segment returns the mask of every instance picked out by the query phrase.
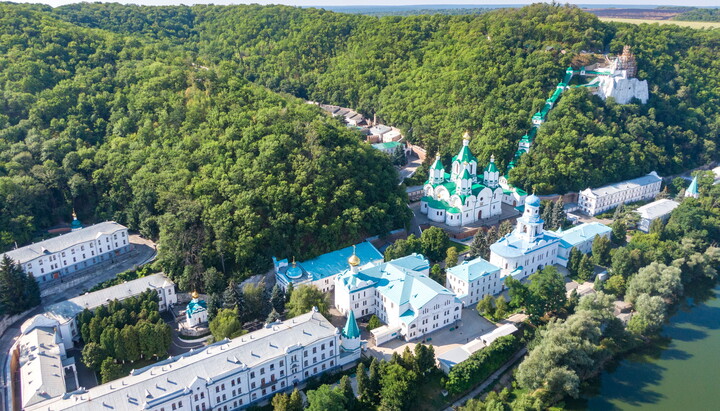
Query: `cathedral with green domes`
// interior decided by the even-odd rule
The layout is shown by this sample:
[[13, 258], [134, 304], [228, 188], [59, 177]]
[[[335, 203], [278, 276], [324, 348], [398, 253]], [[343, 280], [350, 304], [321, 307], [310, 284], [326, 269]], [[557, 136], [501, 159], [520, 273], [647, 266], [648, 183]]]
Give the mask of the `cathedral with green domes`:
[[459, 153], [452, 158], [451, 172], [447, 173], [440, 159], [439, 153], [429, 171], [429, 177], [424, 186], [424, 196], [421, 200], [421, 212], [428, 215], [429, 220], [446, 224], [450, 226], [459, 226], [471, 224], [481, 220], [501, 215], [503, 202], [514, 206], [521, 205], [526, 193], [508, 185], [505, 177], [501, 176], [492, 156], [489, 163], [478, 177], [478, 160], [469, 149], [469, 137], [466, 132], [463, 141], [463, 145]]

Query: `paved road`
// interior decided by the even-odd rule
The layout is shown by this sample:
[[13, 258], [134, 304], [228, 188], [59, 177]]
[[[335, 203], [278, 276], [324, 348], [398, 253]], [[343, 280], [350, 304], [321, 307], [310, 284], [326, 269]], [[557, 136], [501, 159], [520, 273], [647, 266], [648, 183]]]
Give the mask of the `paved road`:
[[469, 400], [478, 396], [492, 384], [510, 367], [518, 360], [527, 353], [526, 347], [521, 349], [514, 356], [499, 369], [489, 376], [485, 381], [470, 392], [456, 401], [450, 406], [443, 411], [452, 411], [465, 404]]
[[410, 162], [399, 170], [400, 178], [401, 182], [413, 175], [417, 169], [422, 163], [422, 161], [416, 157], [415, 157], [411, 159], [410, 158]]
[[202, 348], [205, 344], [206, 338], [202, 338], [194, 340], [184, 340], [179, 338], [178, 326], [172, 313], [168, 312], [161, 313], [161, 318], [172, 328], [171, 345], [168, 350], [168, 353], [173, 356], [185, 353], [193, 349]]

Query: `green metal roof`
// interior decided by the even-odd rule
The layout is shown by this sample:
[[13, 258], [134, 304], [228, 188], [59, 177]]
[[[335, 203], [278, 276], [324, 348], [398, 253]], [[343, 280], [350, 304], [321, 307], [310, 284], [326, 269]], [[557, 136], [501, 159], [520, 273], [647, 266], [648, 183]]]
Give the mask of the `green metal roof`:
[[486, 186], [482, 184], [474, 184], [472, 187], [472, 194], [477, 196]]
[[441, 161], [440, 162], [440, 158], [436, 158], [436, 159], [432, 166], [431, 165], [431, 169], [437, 169], [444, 170], [444, 168]]
[[472, 179], [472, 177], [470, 173], [467, 169], [464, 169], [464, 171], [461, 177], [463, 179]]
[[446, 202], [441, 200], [437, 200], [430, 198], [431, 199], [425, 201], [427, 202], [429, 208], [446, 210], [450, 208], [449, 204]]
[[372, 144], [372, 147], [378, 149], [382, 150], [383, 149], [388, 149], [395, 148], [401, 145], [401, 143], [400, 142], [392, 141], [393, 142], [388, 142]]
[[690, 185], [686, 191], [687, 193], [692, 194], [694, 195], [699, 194], [698, 185], [697, 176], [695, 176], [692, 181]]
[[453, 161], [465, 162], [469, 163], [473, 161], [477, 163], [477, 159], [474, 157], [469, 148], [469, 146], [463, 146], [461, 150], [457, 156], [453, 157]]
[[345, 327], [343, 329], [342, 334], [344, 338], [352, 339], [360, 337], [360, 331], [357, 324], [353, 310], [350, 310], [346, 323]]
[[457, 208], [453, 207], [449, 208], [447, 210], [448, 213], [456, 214], [459, 214], [460, 212], [461, 211]]
[[490, 172], [498, 172], [498, 170], [494, 162], [492, 161], [491, 161], [486, 168], [485, 171]]

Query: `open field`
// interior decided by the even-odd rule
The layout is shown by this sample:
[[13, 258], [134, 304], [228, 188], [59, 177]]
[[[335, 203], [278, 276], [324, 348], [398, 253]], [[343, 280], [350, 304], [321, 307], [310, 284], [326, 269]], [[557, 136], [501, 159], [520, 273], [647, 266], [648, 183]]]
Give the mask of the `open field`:
[[664, 20], [639, 19], [623, 18], [603, 17], [598, 18], [603, 21], [612, 21], [625, 23], [638, 24], [646, 23], [650, 24], [654, 23], [665, 24], [674, 24], [679, 26], [695, 28], [697, 29], [704, 28], [720, 28], [720, 22], [707, 22]]

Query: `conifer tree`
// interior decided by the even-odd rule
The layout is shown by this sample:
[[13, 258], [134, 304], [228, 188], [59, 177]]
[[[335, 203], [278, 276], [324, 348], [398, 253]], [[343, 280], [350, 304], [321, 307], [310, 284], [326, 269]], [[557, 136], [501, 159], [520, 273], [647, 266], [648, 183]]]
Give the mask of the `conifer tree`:
[[626, 241], [627, 229], [625, 223], [621, 220], [616, 220], [611, 224], [612, 232], [611, 231], [612, 242], [619, 246], [626, 245], [627, 239]]
[[552, 227], [556, 230], [562, 228], [567, 218], [566, 212], [564, 210], [564, 203], [562, 197], [560, 197], [553, 206], [553, 209], [551, 217], [552, 223]]
[[359, 363], [356, 371], [357, 385], [358, 394], [361, 402], [367, 401], [369, 394], [369, 380], [366, 371], [366, 366], [362, 363]]
[[291, 395], [290, 396], [290, 400], [288, 406], [288, 411], [302, 411], [304, 408], [302, 397], [297, 389], [294, 389]]
[[578, 271], [580, 266], [580, 262], [583, 255], [577, 248], [573, 247], [571, 249], [568, 261], [567, 268], [573, 278], [578, 275]]
[[274, 310], [278, 313], [284, 312], [285, 306], [285, 296], [283, 291], [281, 287], [277, 284], [275, 284], [272, 289], [270, 298], [270, 302]]
[[266, 320], [266, 324], [270, 324], [279, 320], [280, 320], [280, 314], [273, 308]]
[[458, 260], [459, 256], [458, 253], [457, 248], [453, 246], [448, 248], [446, 253], [445, 264], [446, 268], [450, 268], [455, 266], [458, 264]]
[[357, 399], [353, 390], [350, 379], [346, 374], [340, 379], [339, 388], [340, 392], [342, 393], [345, 400], [345, 406], [346, 410], [351, 411], [355, 410], [357, 407]]
[[512, 232], [513, 228], [514, 228], [512, 223], [508, 220], [503, 220], [498, 227], [498, 233], [499, 237], [502, 237]]
[[542, 201], [542, 205], [541, 218], [550, 229], [552, 229], [552, 222], [553, 224], [552, 218], [554, 210], [554, 203], [550, 201]]
[[577, 274], [578, 278], [584, 281], [588, 281], [593, 278], [594, 272], [594, 266], [591, 259], [587, 254], [583, 254], [579, 265]]
[[488, 229], [486, 233], [486, 242], [488, 246], [487, 257], [482, 257], [488, 259], [489, 257], [489, 246], [495, 243], [500, 237], [498, 232], [496, 228], [493, 226]]
[[475, 235], [470, 245], [470, 255], [473, 257], [485, 257], [489, 252], [489, 246], [487, 242], [487, 238], [484, 232], [480, 229]]
[[596, 235], [593, 241], [592, 250], [593, 259], [595, 263], [602, 266], [606, 266], [609, 264], [610, 254], [610, 240], [604, 236]]
[[617, 206], [613, 214], [613, 220], [616, 221], [622, 218], [625, 212], [625, 209], [624, 204], [619, 204], [621, 205]]
[[380, 364], [376, 358], [373, 358], [370, 366], [368, 382], [368, 402], [373, 405], [377, 405], [379, 401], [379, 394], [381, 389], [380, 380], [381, 376], [380, 369]]

